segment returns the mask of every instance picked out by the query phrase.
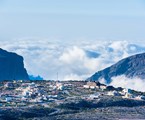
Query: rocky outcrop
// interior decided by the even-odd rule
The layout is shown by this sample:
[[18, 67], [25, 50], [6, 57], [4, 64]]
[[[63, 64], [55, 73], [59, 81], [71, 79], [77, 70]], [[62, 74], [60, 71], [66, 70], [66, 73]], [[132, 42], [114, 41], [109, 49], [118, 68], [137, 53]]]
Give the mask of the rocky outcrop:
[[1, 82], [3, 80], [27, 80], [29, 79], [26, 69], [24, 67], [23, 61], [23, 57], [19, 55], [18, 55], [15, 53], [8, 52], [0, 48], [0, 78]]
[[104, 78], [108, 84], [109, 83], [111, 82], [111, 78], [116, 76], [123, 75], [124, 75], [130, 78], [134, 77], [145, 78], [145, 53], [141, 53], [141, 54], [134, 55], [121, 60], [115, 64], [103, 70], [97, 72], [86, 80], [91, 80], [96, 81], [102, 78]]

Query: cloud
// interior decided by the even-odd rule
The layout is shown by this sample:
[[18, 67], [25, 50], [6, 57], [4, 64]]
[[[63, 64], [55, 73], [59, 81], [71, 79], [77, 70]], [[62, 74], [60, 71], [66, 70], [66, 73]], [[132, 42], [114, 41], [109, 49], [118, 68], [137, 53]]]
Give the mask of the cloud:
[[145, 86], [144, 88], [145, 84], [145, 79], [141, 79], [137, 77], [131, 78], [126, 77], [125, 75], [120, 75], [122, 76], [112, 77], [112, 82], [109, 84], [115, 86], [116, 87], [120, 87], [133, 89], [139, 91], [144, 91], [145, 93]]
[[25, 67], [26, 67], [29, 74], [38, 75], [42, 76], [45, 79], [57, 79], [57, 71], [59, 74], [59, 79], [61, 80], [72, 79], [85, 79], [96, 72], [109, 66], [115, 63], [119, 60], [121, 59], [137, 53], [144, 52], [145, 50], [145, 46], [142, 46], [134, 43], [130, 43], [126, 41], [111, 41], [107, 42], [99, 41], [89, 41], [85, 40], [80, 42], [81, 41], [62, 42], [57, 40], [57, 41], [50, 42], [50, 40], [46, 39], [40, 40], [24, 39], [20, 39], [22, 40], [6, 41], [0, 42], [0, 47], [9, 51], [15, 52], [23, 56], [24, 58]]

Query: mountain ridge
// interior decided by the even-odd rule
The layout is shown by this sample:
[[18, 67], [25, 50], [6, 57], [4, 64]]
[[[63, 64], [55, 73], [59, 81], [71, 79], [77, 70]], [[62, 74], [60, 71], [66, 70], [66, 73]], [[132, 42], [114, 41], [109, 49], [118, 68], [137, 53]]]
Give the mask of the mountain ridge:
[[125, 75], [127, 77], [131, 78], [135, 77], [144, 78], [145, 76], [145, 53], [138, 53], [140, 54], [133, 55], [129, 57], [123, 59], [112, 65], [111, 66], [97, 72], [87, 79], [87, 80], [94, 81], [98, 81], [100, 79], [104, 78], [106, 82], [106, 83], [110, 83], [111, 82], [111, 78], [114, 77], [121, 75]]

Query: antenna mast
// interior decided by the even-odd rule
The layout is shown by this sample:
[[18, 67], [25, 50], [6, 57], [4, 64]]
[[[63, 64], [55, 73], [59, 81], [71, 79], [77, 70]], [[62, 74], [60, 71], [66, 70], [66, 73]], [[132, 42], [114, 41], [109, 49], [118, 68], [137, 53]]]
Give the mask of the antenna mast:
[[57, 73], [57, 82], [58, 80], [58, 71]]

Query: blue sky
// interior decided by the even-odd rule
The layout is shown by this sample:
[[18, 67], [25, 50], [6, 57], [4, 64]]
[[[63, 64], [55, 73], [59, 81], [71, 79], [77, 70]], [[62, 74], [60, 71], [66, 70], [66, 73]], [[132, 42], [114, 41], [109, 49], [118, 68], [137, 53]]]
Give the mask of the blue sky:
[[26, 38], [51, 38], [63, 40], [67, 41], [76, 39], [99, 40], [97, 39], [108, 40], [126, 40], [135, 41], [139, 40], [140, 41], [145, 39], [145, 0], [0, 0], [0, 40], [8, 40]]

